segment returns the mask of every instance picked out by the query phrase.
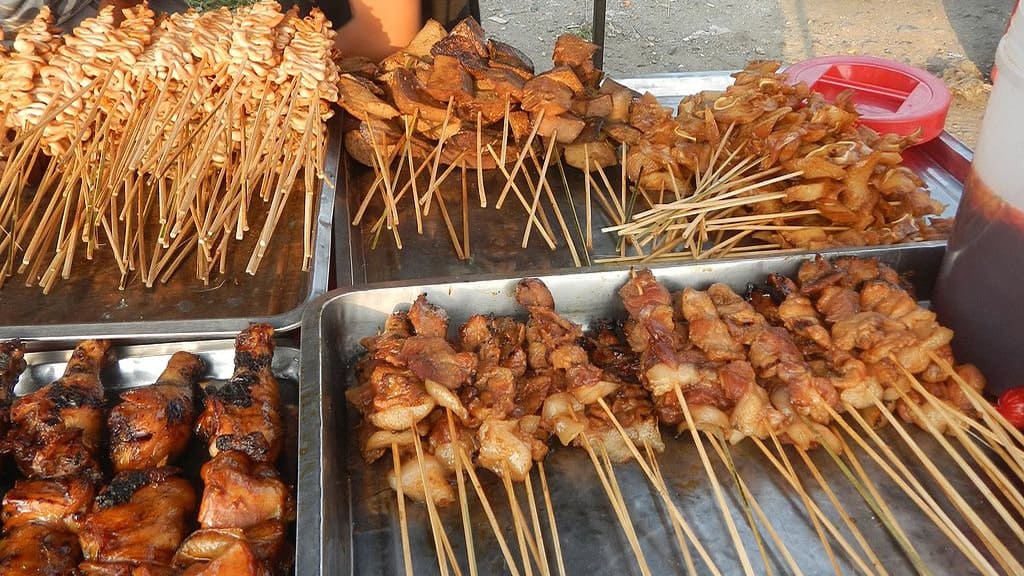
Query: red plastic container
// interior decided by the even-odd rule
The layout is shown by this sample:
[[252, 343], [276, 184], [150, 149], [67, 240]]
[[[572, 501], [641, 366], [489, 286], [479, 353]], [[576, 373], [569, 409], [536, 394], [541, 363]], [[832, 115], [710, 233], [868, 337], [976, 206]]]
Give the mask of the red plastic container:
[[908, 135], [920, 129], [922, 142], [933, 139], [943, 131], [945, 120], [952, 96], [942, 81], [926, 71], [893, 61], [865, 56], [834, 56], [811, 59], [788, 67], [785, 71], [791, 83], [805, 82], [813, 89], [831, 100], [844, 90], [853, 89], [853, 100], [863, 124], [881, 133]]

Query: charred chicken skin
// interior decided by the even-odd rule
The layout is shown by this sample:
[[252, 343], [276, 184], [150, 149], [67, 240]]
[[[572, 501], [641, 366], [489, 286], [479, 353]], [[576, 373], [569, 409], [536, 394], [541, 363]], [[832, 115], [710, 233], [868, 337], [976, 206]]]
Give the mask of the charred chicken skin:
[[97, 496], [93, 511], [85, 519], [80, 534], [80, 538], [85, 560], [80, 569], [86, 574], [107, 574], [113, 571], [144, 567], [155, 573], [169, 568], [176, 551], [188, 532], [189, 519], [193, 516], [196, 505], [196, 495], [190, 483], [176, 474], [178, 470], [169, 466], [142, 471], [122, 471]]
[[190, 438], [195, 415], [193, 399], [193, 388], [206, 365], [198, 356], [185, 352], [178, 352], [172, 356], [166, 368], [155, 384], [130, 390], [122, 394], [120, 403], [112, 410], [108, 420], [111, 438], [111, 457], [116, 471], [137, 470], [161, 467], [173, 461], [184, 452]]
[[209, 384], [204, 387], [205, 407], [198, 420], [196, 430], [199, 436], [208, 442], [210, 455], [214, 456], [223, 451], [235, 450], [243, 452], [258, 462], [275, 462], [282, 450], [284, 431], [281, 417], [279, 385], [271, 370], [274, 351], [273, 328], [266, 324], [256, 324], [241, 332], [236, 340], [235, 372], [227, 382]]
[[12, 455], [24, 475], [36, 478], [56, 478], [82, 473], [98, 476], [99, 468], [96, 458], [103, 432], [103, 389], [99, 376], [107, 360], [109, 343], [101, 340], [87, 340], [78, 345], [72, 355], [62, 378], [32, 393], [17, 399], [11, 407], [11, 424], [3, 444], [3, 449]]

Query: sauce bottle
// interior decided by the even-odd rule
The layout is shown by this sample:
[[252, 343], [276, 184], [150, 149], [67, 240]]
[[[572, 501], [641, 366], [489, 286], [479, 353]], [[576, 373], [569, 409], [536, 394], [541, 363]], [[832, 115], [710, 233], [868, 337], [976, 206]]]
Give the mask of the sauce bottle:
[[968, 177], [936, 285], [933, 302], [941, 323], [954, 329], [953, 347], [958, 361], [975, 363], [988, 378], [988, 393], [995, 395], [1024, 384], [1024, 172], [1024, 17], [1024, 13], [1017, 12], [995, 53], [999, 74], [987, 106], [972, 167]]

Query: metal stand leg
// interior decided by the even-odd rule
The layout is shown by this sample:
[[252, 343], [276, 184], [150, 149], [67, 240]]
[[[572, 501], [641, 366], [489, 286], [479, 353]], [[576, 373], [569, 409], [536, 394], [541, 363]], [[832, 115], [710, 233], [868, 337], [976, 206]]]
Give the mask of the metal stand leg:
[[598, 50], [594, 55], [594, 65], [599, 69], [603, 69], [605, 40], [606, 8], [606, 0], [594, 0], [593, 7], [593, 42], [598, 46]]

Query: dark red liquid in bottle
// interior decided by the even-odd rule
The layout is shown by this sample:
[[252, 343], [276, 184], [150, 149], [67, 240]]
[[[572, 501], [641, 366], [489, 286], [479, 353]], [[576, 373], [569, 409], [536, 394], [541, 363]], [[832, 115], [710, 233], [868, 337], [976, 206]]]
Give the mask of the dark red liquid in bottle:
[[972, 171], [968, 178], [933, 297], [933, 304], [942, 324], [954, 330], [953, 349], [958, 361], [973, 363], [981, 369], [988, 381], [988, 393], [998, 394], [1007, 389], [1024, 385], [1024, 212], [1008, 204], [997, 195]]

